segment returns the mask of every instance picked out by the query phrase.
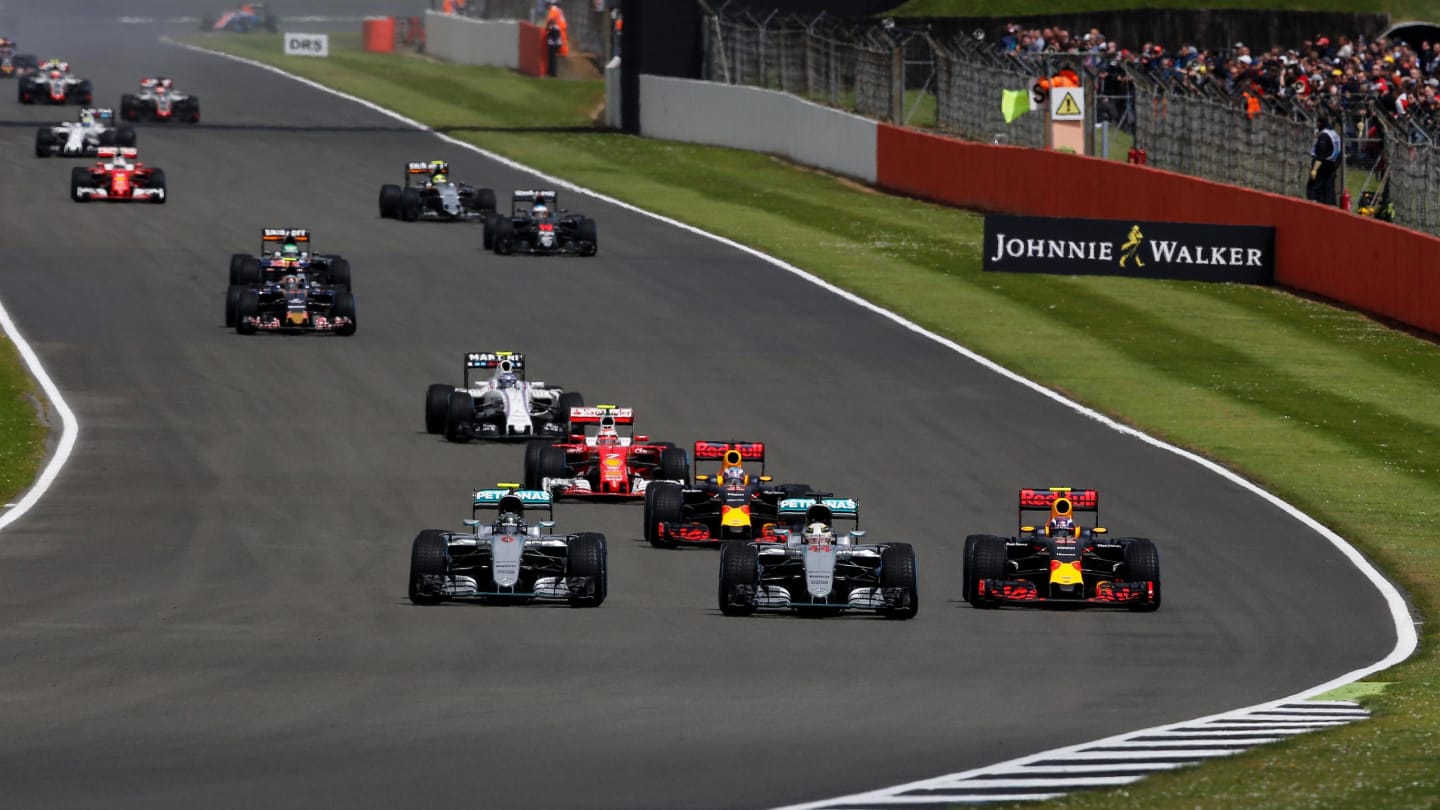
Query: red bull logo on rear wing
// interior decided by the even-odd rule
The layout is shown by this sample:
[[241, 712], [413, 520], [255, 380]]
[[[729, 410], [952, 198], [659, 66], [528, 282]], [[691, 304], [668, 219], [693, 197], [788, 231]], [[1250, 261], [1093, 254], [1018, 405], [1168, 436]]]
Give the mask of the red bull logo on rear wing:
[[[765, 459], [765, 446], [762, 442], [705, 440], [695, 442], [693, 456], [696, 461], [709, 460], [722, 460], [728, 466], [734, 466], [743, 463], [754, 462], [763, 463]], [[732, 459], [729, 455], [732, 451], [739, 454], [739, 459]]]
[[1050, 510], [1059, 499], [1068, 500], [1071, 511], [1083, 511], [1098, 512], [1098, 491], [1091, 489], [1078, 489], [1067, 487], [1052, 487], [1050, 488], [1026, 488], [1019, 490], [1019, 506], [1021, 510]]

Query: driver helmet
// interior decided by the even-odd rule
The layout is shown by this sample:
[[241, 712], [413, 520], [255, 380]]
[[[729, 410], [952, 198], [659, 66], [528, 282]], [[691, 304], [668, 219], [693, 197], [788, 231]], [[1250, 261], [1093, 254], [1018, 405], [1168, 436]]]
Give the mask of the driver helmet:
[[95, 114], [93, 110], [89, 109], [84, 109], [80, 113], [79, 118], [80, 124], [87, 126], [92, 125], [95, 121]]
[[532, 218], [538, 219], [542, 219], [549, 216], [549, 209], [542, 203], [535, 205], [532, 209], [531, 214]]
[[497, 378], [497, 388], [506, 389], [518, 387], [518, 382], [515, 374], [511, 372], [501, 372]]
[[815, 522], [806, 526], [803, 534], [803, 538], [806, 544], [817, 543], [828, 543], [834, 538], [829, 528], [825, 523], [819, 522]]
[[522, 526], [520, 516], [512, 512], [504, 512], [499, 515], [494, 525], [494, 529], [497, 533], [506, 534], [517, 534], [521, 532]]
[[281, 258], [285, 260], [299, 260], [301, 257], [301, 252], [298, 244], [293, 241], [286, 241], [283, 245], [281, 251]]
[[597, 434], [596, 443], [600, 445], [614, 445], [618, 443], [619, 439], [618, 431], [612, 426], [608, 426], [602, 425]]
[[282, 277], [281, 286], [287, 291], [298, 291], [301, 286], [301, 280], [299, 276], [293, 274]]
[[108, 165], [109, 168], [129, 168], [130, 164], [128, 158], [121, 154], [117, 154], [111, 158], [111, 161]]
[[442, 172], [436, 172], [431, 179], [431, 183], [436, 185], [448, 183], [448, 176]]
[[1051, 519], [1047, 528], [1050, 536], [1073, 536], [1075, 532], [1075, 528], [1074, 520], [1068, 516], [1058, 516]]
[[743, 468], [738, 466], [731, 466], [725, 468], [722, 472], [722, 482], [726, 485], [743, 485], [745, 482], [745, 472]]

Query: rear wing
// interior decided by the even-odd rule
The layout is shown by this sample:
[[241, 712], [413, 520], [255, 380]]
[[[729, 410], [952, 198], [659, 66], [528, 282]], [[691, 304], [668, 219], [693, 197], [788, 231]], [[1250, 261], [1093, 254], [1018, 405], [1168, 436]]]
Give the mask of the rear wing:
[[103, 160], [107, 158], [123, 157], [129, 159], [135, 159], [138, 155], [138, 149], [134, 147], [101, 147], [97, 149], [97, 157]]
[[806, 524], [817, 521], [832, 525], [835, 520], [852, 520], [857, 528], [859, 523], [858, 501], [851, 498], [826, 497], [812, 498], [788, 498], [780, 500], [777, 507], [778, 520], [781, 524], [791, 527], [802, 527]]
[[[752, 462], [764, 463], [765, 458], [765, 448], [764, 443], [732, 440], [701, 440], [694, 443], [693, 460], [724, 460], [732, 467], [735, 463]], [[732, 462], [726, 457], [732, 450], [739, 454], [739, 460]]]
[[512, 194], [512, 215], [517, 216], [527, 212], [532, 205], [543, 203], [554, 209], [558, 207], [557, 200], [557, 191], [550, 190], [516, 189]]
[[523, 515], [526, 511], [540, 510], [553, 517], [553, 499], [550, 492], [543, 490], [529, 490], [521, 489], [517, 486], [511, 487], [477, 490], [473, 494], [472, 516], [476, 516], [482, 511], [511, 512]]
[[496, 352], [471, 352], [466, 354], [465, 363], [467, 369], [484, 369], [499, 368], [503, 370], [518, 371], [524, 368], [524, 354], [507, 351], [498, 351]]
[[267, 243], [293, 241], [299, 243], [308, 243], [311, 237], [308, 228], [265, 228], [262, 232], [262, 242]]
[[572, 408], [570, 412], [570, 421], [572, 425], [596, 424], [606, 426], [607, 422], [611, 425], [634, 425], [634, 411], [630, 408], [621, 408], [611, 405], [601, 405], [593, 407], [582, 407]]
[[113, 119], [114, 115], [113, 108], [85, 108], [81, 110], [81, 115], [88, 113], [97, 118], [106, 119]]
[[405, 185], [420, 184], [428, 183], [430, 177], [438, 172], [449, 173], [449, 162], [441, 160], [432, 160], [430, 161], [415, 161], [407, 162], [405, 175], [406, 179]]
[[1098, 491], [1093, 489], [1082, 489], [1067, 487], [1033, 488], [1019, 489], [1019, 506], [1018, 511], [1019, 521], [1023, 528], [1026, 512], [1043, 511], [1048, 512], [1051, 517], [1068, 516], [1078, 512], [1087, 512], [1095, 514], [1098, 523]]

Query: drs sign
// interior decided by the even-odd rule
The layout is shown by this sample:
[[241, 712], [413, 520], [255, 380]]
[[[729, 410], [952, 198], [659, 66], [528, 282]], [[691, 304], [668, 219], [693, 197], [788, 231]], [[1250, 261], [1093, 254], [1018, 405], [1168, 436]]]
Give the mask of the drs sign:
[[294, 55], [324, 57], [328, 57], [328, 34], [285, 33], [284, 37], [285, 47], [283, 52], [287, 55]]

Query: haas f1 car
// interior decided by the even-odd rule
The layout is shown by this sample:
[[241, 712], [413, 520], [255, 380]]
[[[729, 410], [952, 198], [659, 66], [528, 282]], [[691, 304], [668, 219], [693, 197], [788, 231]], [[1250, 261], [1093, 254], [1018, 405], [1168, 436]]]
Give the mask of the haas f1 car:
[[163, 169], [149, 167], [137, 160], [137, 150], [132, 147], [102, 147], [97, 150], [99, 161], [90, 167], [74, 167], [71, 172], [70, 189], [71, 198], [78, 203], [93, 200], [118, 201], [145, 201], [162, 204], [167, 201], [167, 182]]
[[558, 208], [557, 192], [550, 190], [515, 190], [512, 196], [512, 211], [510, 216], [494, 215], [486, 219], [483, 239], [485, 248], [494, 250], [496, 254], [507, 255], [517, 251], [535, 254], [567, 254], [585, 256], [594, 256], [598, 249], [597, 227], [594, 220]]
[[[726, 616], [741, 616], [765, 609], [792, 610], [813, 615], [830, 615], [849, 610], [869, 610], [891, 619], [913, 619], [919, 608], [915, 552], [909, 543], [866, 543], [858, 525], [858, 505], [852, 498], [791, 498], [780, 501], [777, 514], [782, 525], [773, 529], [774, 541], [726, 540], [720, 549], [718, 607]], [[854, 528], [842, 532], [833, 527], [837, 520], [853, 521]]]
[[408, 221], [434, 219], [448, 221], [480, 221], [494, 214], [496, 207], [495, 193], [492, 189], [451, 181], [449, 177], [449, 165], [446, 161], [407, 162], [404, 185], [387, 184], [382, 186], [379, 195], [380, 217]]
[[[1057, 487], [1019, 490], [1019, 534], [1015, 537], [970, 535], [964, 545], [963, 596], [978, 609], [1008, 605], [1094, 605], [1126, 608], [1136, 611], [1155, 611], [1161, 604], [1159, 557], [1152, 540], [1141, 538], [1111, 538], [1104, 527], [1079, 525], [1074, 515], [1093, 512], [1098, 522], [1098, 491]], [[1045, 525], [1026, 524], [1027, 513], [1047, 512]]]
[[19, 102], [28, 105], [37, 103], [58, 105], [69, 104], [91, 105], [93, 101], [92, 85], [89, 79], [78, 79], [70, 75], [68, 63], [50, 59], [34, 72], [18, 76], [17, 88]]
[[[584, 404], [582, 394], [525, 379], [525, 358], [522, 353], [502, 352], [470, 352], [465, 356], [464, 386], [459, 388], [443, 383], [430, 384], [426, 392], [425, 423], [428, 434], [443, 434], [449, 441], [466, 442], [472, 439], [527, 439], [537, 437], [564, 438], [570, 434], [570, 412]], [[490, 372], [488, 378], [477, 373]]]
[[[551, 492], [557, 497], [593, 498], [607, 500], [643, 498], [648, 487], [661, 480], [683, 485], [689, 478], [689, 462], [685, 451], [667, 442], [650, 442], [648, 435], [633, 435], [634, 414], [632, 409], [603, 405], [595, 407], [572, 408], [569, 414], [572, 436], [561, 442], [535, 441], [526, 446], [525, 479], [527, 487]], [[597, 426], [597, 433], [584, 433], [587, 426]], [[627, 427], [631, 435], [621, 435], [618, 427]]]
[[113, 110], [102, 108], [86, 108], [81, 110], [77, 121], [67, 122], [40, 128], [36, 131], [35, 153], [37, 157], [65, 156], [70, 157], [96, 157], [101, 147], [136, 147], [136, 134], [133, 128], [127, 126], [115, 127]]
[[147, 120], [161, 122], [178, 120], [188, 123], [198, 123], [200, 116], [200, 107], [198, 97], [176, 91], [170, 78], [162, 77], [148, 77], [141, 80], [139, 93], [123, 93], [120, 106], [121, 117], [128, 121]]
[[[773, 484], [771, 476], [764, 474], [765, 446], [758, 441], [695, 441], [692, 458], [697, 465], [702, 461], [719, 461], [721, 466], [716, 476], [696, 473], [693, 484], [653, 483], [646, 489], [644, 507], [644, 537], [652, 545], [659, 548], [672, 548], [680, 544], [713, 544], [729, 539], [775, 539], [773, 529], [779, 526], [778, 504], [783, 499], [815, 495], [808, 484]], [[759, 464], [759, 474], [748, 471], [744, 464]]]
[[350, 288], [349, 264], [340, 256], [314, 256], [301, 247], [309, 248], [309, 229], [269, 228], [262, 232], [263, 246], [281, 246], [260, 258], [239, 254], [232, 256], [225, 312], [227, 326], [233, 326], [239, 334], [252, 334], [258, 331], [298, 333], [309, 332], [354, 335], [357, 325], [355, 300]]
[[[536, 600], [565, 600], [573, 607], [597, 607], [603, 603], [607, 589], [607, 547], [603, 533], [556, 533], [551, 497], [549, 492], [519, 489], [518, 485], [501, 483], [500, 488], [475, 491], [469, 532], [453, 532], [430, 529], [419, 532], [412, 544], [408, 597], [417, 605], [433, 605], [448, 600], [478, 600], [503, 603]], [[545, 518], [536, 520], [526, 513], [545, 512]], [[494, 512], [493, 520], [482, 520], [482, 513]]]

